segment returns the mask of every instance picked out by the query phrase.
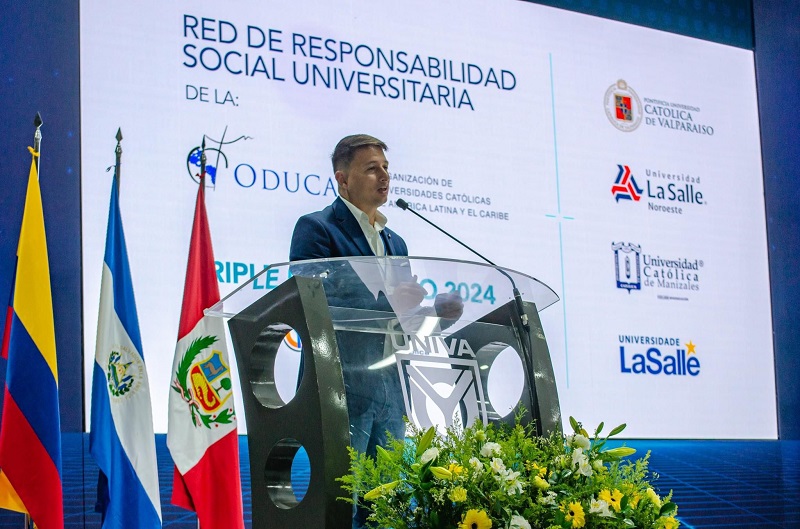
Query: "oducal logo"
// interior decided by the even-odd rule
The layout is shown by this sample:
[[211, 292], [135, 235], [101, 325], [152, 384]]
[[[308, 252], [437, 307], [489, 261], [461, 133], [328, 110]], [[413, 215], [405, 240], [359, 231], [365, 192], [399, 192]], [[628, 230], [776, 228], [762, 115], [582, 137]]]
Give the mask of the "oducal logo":
[[215, 189], [217, 185], [228, 185], [254, 191], [295, 194], [299, 193], [314, 196], [333, 197], [337, 196], [335, 179], [331, 176], [323, 177], [311, 171], [279, 168], [266, 168], [263, 163], [248, 161], [245, 154], [231, 146], [235, 144], [239, 147], [247, 140], [253, 140], [250, 136], [242, 135], [232, 140], [226, 140], [227, 126], [219, 140], [204, 135], [204, 146], [194, 146], [189, 150], [186, 160], [187, 171], [193, 182], [199, 183], [204, 154], [205, 156], [206, 186]]
[[700, 188], [700, 177], [684, 173], [671, 172], [654, 169], [645, 169], [644, 189], [640, 188], [629, 165], [618, 164], [617, 169], [617, 174], [611, 189], [612, 195], [617, 203], [623, 200], [634, 202], [639, 202], [643, 196], [646, 197], [649, 211], [682, 215], [686, 206], [705, 206], [707, 202]]
[[682, 256], [673, 256], [666, 258], [658, 254], [651, 254], [643, 252], [640, 245], [628, 242], [612, 242], [611, 246], [614, 256], [617, 289], [626, 289], [630, 295], [633, 290], [654, 289], [658, 292], [658, 299], [685, 301], [689, 299], [678, 295], [700, 291], [701, 272], [704, 267], [704, 260]]
[[642, 119], [642, 105], [638, 95], [627, 83], [625, 80], [621, 79], [607, 89], [604, 100], [606, 114], [611, 124], [619, 130], [625, 132], [629, 132], [638, 128]]
[[631, 335], [619, 335], [619, 354], [620, 370], [621, 374], [664, 376], [684, 376], [697, 377], [701, 372], [701, 363], [697, 354], [696, 345], [691, 340], [684, 345], [679, 338], [671, 337]]

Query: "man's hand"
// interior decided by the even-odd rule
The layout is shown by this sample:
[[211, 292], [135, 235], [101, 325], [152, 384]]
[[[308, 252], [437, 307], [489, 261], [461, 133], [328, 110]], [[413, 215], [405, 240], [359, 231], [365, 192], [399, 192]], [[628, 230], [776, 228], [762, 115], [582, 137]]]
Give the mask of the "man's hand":
[[447, 293], [439, 294], [435, 297], [434, 306], [438, 317], [445, 319], [457, 320], [462, 316], [464, 305], [461, 296], [457, 291]]
[[391, 299], [391, 303], [395, 311], [400, 312], [406, 312], [419, 306], [428, 292], [416, 281], [417, 277], [413, 276], [412, 281], [404, 282], [397, 285], [394, 289]]

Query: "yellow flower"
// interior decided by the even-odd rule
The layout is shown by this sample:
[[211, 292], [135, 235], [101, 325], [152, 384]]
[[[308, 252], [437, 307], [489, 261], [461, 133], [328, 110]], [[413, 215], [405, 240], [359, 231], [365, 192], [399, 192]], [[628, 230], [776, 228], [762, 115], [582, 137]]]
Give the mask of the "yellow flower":
[[630, 496], [631, 498], [629, 503], [631, 507], [635, 509], [637, 506], [641, 498], [641, 496], [638, 492], [634, 492], [632, 496]]
[[526, 461], [525, 466], [526, 470], [533, 473], [538, 473], [538, 476], [543, 477], [547, 474], [547, 470], [546, 466], [539, 466], [536, 462]]
[[431, 472], [436, 478], [443, 480], [449, 480], [453, 478], [453, 474], [449, 470], [442, 467], [437, 466], [433, 466], [429, 468]]
[[452, 501], [456, 503], [464, 502], [467, 497], [467, 492], [465, 488], [459, 486], [454, 488], [448, 495], [448, 498]]
[[487, 511], [471, 509], [464, 515], [464, 519], [458, 525], [458, 529], [491, 529], [492, 525], [492, 521], [486, 513]]
[[648, 488], [645, 493], [646, 498], [659, 510], [662, 506], [662, 502], [658, 495], [652, 488]]
[[464, 471], [464, 467], [459, 465], [455, 463], [451, 463], [448, 468], [449, 471], [454, 475], [461, 475]]
[[368, 501], [374, 500], [382, 496], [386, 493], [392, 490], [397, 487], [401, 480], [397, 480], [392, 482], [380, 485], [371, 490], [364, 495], [364, 499]]
[[607, 490], [609, 489], [605, 489], [598, 494], [598, 498], [604, 501], [614, 508], [614, 510], [618, 512], [621, 507], [621, 502], [623, 495], [617, 488], [612, 491]]
[[679, 523], [674, 517], [670, 516], [671, 517], [662, 517], [657, 520], [657, 527], [660, 529], [676, 529], [679, 527]]
[[567, 506], [561, 505], [560, 510], [565, 513], [565, 521], [571, 522], [571, 528], [578, 529], [584, 527], [585, 523], [585, 515], [582, 507], [579, 502], [570, 502]]
[[546, 481], [541, 477], [537, 475], [537, 476], [534, 477], [533, 482], [536, 488], [540, 489], [541, 490], [546, 490], [550, 486], [548, 482]]
[[484, 510], [469, 509], [460, 524], [458, 529], [490, 529], [492, 526], [492, 522]]

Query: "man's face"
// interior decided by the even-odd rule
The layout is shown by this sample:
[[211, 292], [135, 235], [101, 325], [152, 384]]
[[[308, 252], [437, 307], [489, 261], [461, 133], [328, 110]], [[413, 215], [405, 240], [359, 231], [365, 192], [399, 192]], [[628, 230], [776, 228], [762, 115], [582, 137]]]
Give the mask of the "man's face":
[[347, 170], [343, 171], [337, 171], [335, 176], [342, 189], [344, 198], [366, 213], [370, 214], [387, 201], [389, 186], [388, 162], [382, 149], [376, 146], [365, 146], [356, 150], [354, 157]]

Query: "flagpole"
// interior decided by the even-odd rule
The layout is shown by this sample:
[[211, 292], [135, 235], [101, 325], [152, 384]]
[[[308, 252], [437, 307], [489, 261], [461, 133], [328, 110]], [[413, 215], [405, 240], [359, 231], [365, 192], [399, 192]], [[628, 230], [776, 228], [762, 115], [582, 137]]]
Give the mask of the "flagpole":
[[[36, 166], [37, 176], [39, 176], [40, 162], [39, 152], [40, 153], [42, 135], [41, 132], [41, 126], [43, 121], [39, 112], [37, 112], [34, 119], [34, 124], [35, 128], [33, 150], [34, 158]], [[35, 526], [28, 512], [26, 512], [24, 516], [24, 529], [35, 529]]]
[[[201, 143], [201, 152], [200, 163], [201, 161], [200, 170], [200, 180], [199, 184], [204, 193], [205, 180], [206, 166], [207, 162], [206, 149], [205, 133]], [[197, 528], [201, 529], [199, 515], [198, 517], [197, 524]]]
[[115, 171], [114, 175], [117, 194], [119, 198], [120, 191], [121, 169], [121, 158], [122, 152], [121, 145], [121, 141], [123, 138], [121, 131], [119, 127], [116, 136], [117, 144], [115, 150], [116, 156], [115, 167]]

